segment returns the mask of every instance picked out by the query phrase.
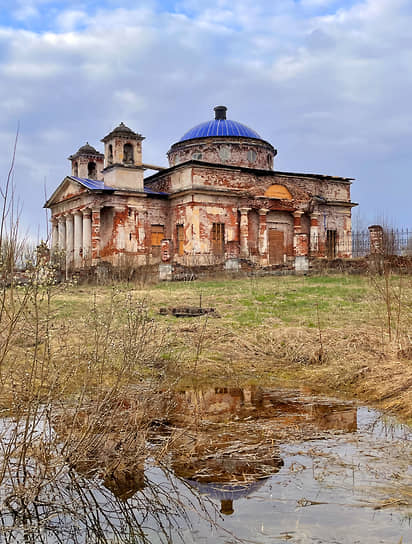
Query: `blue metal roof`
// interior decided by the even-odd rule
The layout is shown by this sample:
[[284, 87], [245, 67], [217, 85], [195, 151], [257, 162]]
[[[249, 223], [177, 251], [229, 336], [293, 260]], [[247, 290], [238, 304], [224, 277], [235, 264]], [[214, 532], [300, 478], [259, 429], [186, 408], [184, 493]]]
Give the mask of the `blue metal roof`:
[[[86, 178], [81, 178], [73, 176], [70, 176], [70, 178], [78, 182], [88, 189], [93, 190], [102, 190], [113, 191], [117, 190], [116, 188], [104, 185], [104, 182], [100, 180], [94, 180]], [[169, 193], [163, 192], [155, 191], [147, 187], [144, 187], [144, 192], [151, 195], [155, 195], [168, 196]]]
[[73, 176], [70, 176], [70, 177], [84, 186], [89, 189], [94, 190], [108, 190], [112, 191], [116, 189], [114, 188], [109, 186], [105, 186], [103, 181], [99, 180], [94, 180], [86, 178], [81, 178]]
[[230, 136], [251, 138], [258, 139], [262, 139], [257, 132], [239, 122], [226, 119], [215, 119], [210, 121], [207, 121], [197, 125], [184, 134], [184, 136], [179, 140], [180, 142], [191, 139], [198, 138], [222, 136]]

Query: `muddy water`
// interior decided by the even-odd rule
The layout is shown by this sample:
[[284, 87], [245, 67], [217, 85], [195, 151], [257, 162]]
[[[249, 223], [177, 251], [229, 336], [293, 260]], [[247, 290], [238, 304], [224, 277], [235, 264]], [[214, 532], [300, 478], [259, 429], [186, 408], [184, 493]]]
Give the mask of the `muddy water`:
[[373, 410], [327, 399], [310, 397], [296, 391], [265, 390], [261, 388], [241, 389], [216, 388], [203, 391], [184, 391], [177, 395], [176, 404], [177, 410], [172, 423], [175, 429], [186, 429], [179, 438], [178, 430], [171, 463], [175, 474], [212, 501], [220, 513], [219, 529], [212, 528], [192, 516], [193, 529], [185, 531], [184, 542], [233, 542], [233, 536], [254, 543], [376, 543], [412, 543], [412, 436], [409, 429]]
[[[95, 470], [90, 478], [90, 466], [58, 467], [54, 486], [42, 485], [33, 510], [23, 508], [17, 481], [4, 481], [0, 489], [0, 499], [4, 507], [0, 515], [0, 542], [65, 542], [82, 543], [109, 542], [113, 544], [136, 542], [232, 543], [237, 542], [295, 544], [412, 544], [412, 434], [410, 429], [375, 411], [347, 402], [313, 396], [301, 391], [258, 388], [217, 388], [178, 391], [166, 400], [164, 418], [153, 422], [149, 436], [149, 451], [157, 452], [166, 445], [162, 467], [154, 463], [150, 456], [135, 465], [121, 465], [116, 472], [102, 470], [99, 454], [88, 462]], [[11, 420], [3, 418], [2, 447], [14, 436], [9, 433]], [[29, 478], [41, 478], [41, 465], [28, 460]], [[45, 429], [39, 416], [38, 433], [44, 435]], [[51, 438], [60, 431], [56, 424], [50, 431]], [[9, 484], [8, 501], [1, 500]]]

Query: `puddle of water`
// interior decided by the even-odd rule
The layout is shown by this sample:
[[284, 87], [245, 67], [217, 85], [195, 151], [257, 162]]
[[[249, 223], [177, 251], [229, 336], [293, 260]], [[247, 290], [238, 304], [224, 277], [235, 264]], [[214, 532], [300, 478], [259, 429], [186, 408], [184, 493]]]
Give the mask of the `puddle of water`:
[[[173, 469], [177, 475], [188, 478], [191, 485], [209, 497], [218, 505], [223, 517], [222, 525], [233, 534], [249, 542], [336, 543], [387, 543], [412, 542], [412, 512], [411, 431], [379, 413], [347, 403], [302, 395], [299, 391], [282, 391], [257, 388], [229, 390], [216, 388], [205, 391], [186, 391], [179, 394], [176, 402], [178, 415], [172, 423], [185, 427], [185, 441], [179, 442], [180, 452], [174, 452]], [[199, 529], [192, 542], [228, 542], [227, 536], [217, 533], [209, 537]], [[255, 464], [247, 463], [250, 454]], [[268, 471], [268, 458], [272, 467]]]
[[[231, 543], [238, 539], [253, 543], [332, 544], [400, 544], [412, 544], [412, 433], [410, 429], [375, 411], [346, 402], [305, 395], [300, 391], [249, 388], [215, 388], [194, 391], [188, 390], [174, 393], [164, 420], [153, 426], [149, 436], [154, 450], [168, 443], [166, 465], [163, 469], [146, 460], [145, 465], [119, 466], [116, 473], [105, 472], [103, 477], [87, 478], [88, 472], [73, 479], [73, 473], [63, 470], [56, 489], [42, 489], [42, 519], [49, 520], [40, 527], [43, 540], [28, 540], [32, 542], [94, 542], [90, 528], [98, 529], [108, 542], [143, 542], [146, 534], [148, 542]], [[6, 512], [0, 516], [0, 536], [4, 542], [23, 542], [23, 532], [13, 534], [8, 528], [16, 524], [16, 516]], [[51, 516], [48, 504], [58, 505]]]

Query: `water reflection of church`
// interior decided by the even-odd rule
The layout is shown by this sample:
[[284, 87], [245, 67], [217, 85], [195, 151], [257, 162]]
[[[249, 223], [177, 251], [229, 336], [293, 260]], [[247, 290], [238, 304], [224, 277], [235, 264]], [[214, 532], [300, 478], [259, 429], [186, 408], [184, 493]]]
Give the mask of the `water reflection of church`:
[[[290, 438], [290, 429], [295, 433], [299, 427], [309, 429], [309, 434], [300, 435], [302, 439], [312, 438], [314, 432], [334, 430], [352, 432], [357, 430], [357, 410], [352, 405], [332, 403], [304, 396], [298, 391], [276, 390], [253, 386], [241, 388], [219, 387], [200, 390], [189, 389], [174, 393], [168, 401], [167, 423], [163, 428], [156, 430], [157, 438], [163, 433], [166, 441], [171, 439], [167, 448], [170, 460], [170, 468], [178, 478], [182, 479], [200, 493], [220, 502], [222, 514], [229, 515], [234, 514], [234, 501], [244, 498], [264, 486], [268, 478], [277, 474], [284, 464], [279, 452], [279, 443]], [[104, 463], [105, 455], [97, 456], [84, 467], [76, 465], [76, 470], [86, 475], [97, 470], [104, 475], [102, 484], [121, 500], [128, 500], [145, 487], [144, 460], [130, 467], [125, 463], [116, 464], [116, 470], [110, 470]]]
[[336, 430], [352, 432], [357, 430], [357, 410], [352, 405], [331, 403], [306, 397], [297, 392], [289, 392], [265, 389], [260, 387], [232, 388], [223, 387], [203, 390], [185, 390], [176, 395], [172, 424], [189, 430], [176, 441], [176, 450], [172, 456], [172, 467], [176, 475], [183, 478], [196, 489], [221, 503], [221, 513], [229, 515], [234, 512], [233, 501], [246, 497], [264, 485], [265, 481], [279, 471], [284, 464], [279, 454], [278, 442], [283, 430], [303, 426], [322, 431]]

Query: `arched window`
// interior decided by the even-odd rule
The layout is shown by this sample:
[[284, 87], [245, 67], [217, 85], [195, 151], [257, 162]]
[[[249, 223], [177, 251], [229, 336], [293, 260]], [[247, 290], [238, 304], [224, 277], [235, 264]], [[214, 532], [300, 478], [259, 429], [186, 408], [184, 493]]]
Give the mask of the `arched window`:
[[247, 154], [247, 158], [249, 162], [255, 162], [257, 157], [257, 155], [256, 151], [252, 150], [248, 150]]
[[125, 145], [124, 143], [123, 154], [123, 162], [126, 164], [133, 164], [134, 162], [133, 151], [133, 147], [130, 143], [126, 143]]
[[78, 164], [79, 163], [75, 162], [73, 164], [73, 175], [76, 177], [78, 177]]
[[109, 164], [113, 164], [113, 148], [112, 144], [109, 144], [108, 149], [108, 162]]
[[96, 179], [97, 168], [96, 167], [96, 163], [92, 161], [91, 160], [88, 164], [88, 178], [91, 179]]

